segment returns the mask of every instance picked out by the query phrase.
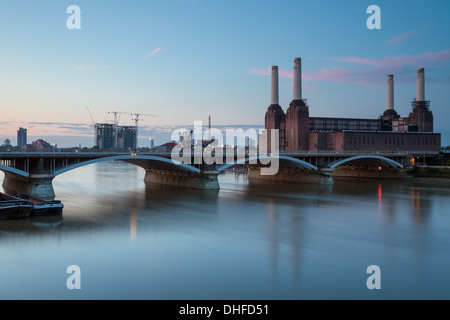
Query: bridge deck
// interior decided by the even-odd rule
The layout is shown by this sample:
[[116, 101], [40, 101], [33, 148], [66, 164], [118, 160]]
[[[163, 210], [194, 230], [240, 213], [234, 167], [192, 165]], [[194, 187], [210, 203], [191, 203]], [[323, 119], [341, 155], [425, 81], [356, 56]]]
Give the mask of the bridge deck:
[[[60, 152], [7, 152], [0, 154], [0, 170], [24, 176], [41, 173], [59, 174], [89, 164], [103, 161], [114, 160], [126, 161], [142, 167], [147, 168], [187, 171], [197, 173], [204, 169], [212, 169], [202, 159], [203, 154], [191, 154], [191, 163], [176, 167], [177, 163], [172, 161], [170, 153], [125, 153], [103, 152], [72, 152], [68, 153]], [[377, 162], [384, 166], [403, 167], [409, 164], [409, 160], [414, 157], [434, 157], [439, 153], [433, 152], [402, 152], [298, 152], [282, 153], [278, 155], [271, 155], [272, 158], [278, 158], [280, 167], [316, 170], [320, 168], [333, 168], [338, 165], [371, 166], [377, 166]], [[224, 152], [222, 164], [217, 164], [216, 169], [220, 171], [236, 164], [247, 164], [256, 165], [249, 160], [269, 159], [271, 157], [251, 153], [235, 152], [231, 162]], [[195, 161], [200, 158], [200, 162]]]

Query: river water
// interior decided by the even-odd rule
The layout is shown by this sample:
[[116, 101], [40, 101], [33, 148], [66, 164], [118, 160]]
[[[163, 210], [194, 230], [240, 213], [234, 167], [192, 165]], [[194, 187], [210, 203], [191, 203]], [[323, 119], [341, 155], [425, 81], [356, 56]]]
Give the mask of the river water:
[[[450, 299], [450, 192], [448, 188], [417, 185], [408, 182], [388, 181], [335, 180], [334, 185], [301, 184], [291, 183], [264, 185], [249, 185], [245, 175], [230, 173], [220, 176], [221, 191], [205, 191], [144, 184], [144, 169], [124, 163], [109, 162], [81, 168], [59, 176], [54, 181], [55, 192], [65, 205], [63, 217], [39, 217], [16, 221], [0, 221], [0, 299], [94, 299], [209, 300], [348, 299]], [[79, 266], [78, 279], [82, 290], [68, 290], [66, 283], [68, 277], [67, 268], [73, 265]], [[372, 283], [380, 284], [381, 289], [369, 290], [367, 268], [373, 265], [380, 267]]]

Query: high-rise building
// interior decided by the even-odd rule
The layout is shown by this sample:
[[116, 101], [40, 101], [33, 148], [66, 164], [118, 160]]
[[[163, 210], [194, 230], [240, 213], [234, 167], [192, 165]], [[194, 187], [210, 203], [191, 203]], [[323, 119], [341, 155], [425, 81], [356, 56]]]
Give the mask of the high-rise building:
[[27, 146], [27, 129], [23, 128], [19, 128], [19, 129], [17, 132], [17, 146], [22, 149], [23, 149], [26, 144]]
[[137, 144], [137, 127], [135, 126], [120, 126], [118, 127], [117, 128], [117, 148], [132, 148], [132, 149], [136, 148]]
[[95, 126], [95, 136], [96, 146], [101, 149], [111, 149], [116, 147], [115, 140], [116, 133], [115, 130], [115, 125], [112, 124], [98, 123]]
[[101, 149], [135, 149], [137, 145], [137, 126], [118, 126], [113, 124], [101, 123], [97, 123], [95, 126], [95, 138], [96, 146]]

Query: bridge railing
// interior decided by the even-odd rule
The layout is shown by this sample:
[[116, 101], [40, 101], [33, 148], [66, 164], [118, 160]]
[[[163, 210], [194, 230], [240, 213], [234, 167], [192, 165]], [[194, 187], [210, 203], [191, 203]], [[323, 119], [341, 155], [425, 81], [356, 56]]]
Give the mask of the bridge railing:
[[385, 154], [392, 155], [436, 155], [440, 152], [430, 151], [326, 151], [328, 150], [322, 151], [311, 151], [299, 150], [297, 151], [280, 151], [280, 154], [301, 155], [299, 154], [312, 155], [320, 154], [339, 155], [362, 154], [375, 154], [377, 155], [382, 154], [387, 155]]
[[[14, 155], [21, 156], [39, 156], [41, 155], [46, 156], [50, 155], [61, 156], [72, 155], [70, 156], [78, 155], [83, 156], [90, 155], [97, 156], [120, 155], [150, 155], [148, 154], [157, 155], [171, 155], [171, 152], [138, 152], [134, 153], [118, 152], [59, 152], [55, 151], [49, 152], [41, 152], [38, 151], [34, 152], [0, 152], [0, 156], [10, 156]], [[390, 154], [437, 154], [441, 151], [430, 151], [408, 150], [403, 151], [399, 150], [386, 151], [378, 150], [369, 151], [347, 150], [342, 151], [326, 150], [313, 151], [311, 150], [292, 150], [288, 151], [280, 150], [279, 154], [348, 154], [352, 154], [356, 153], [361, 154], [377, 154], [381, 153]]]

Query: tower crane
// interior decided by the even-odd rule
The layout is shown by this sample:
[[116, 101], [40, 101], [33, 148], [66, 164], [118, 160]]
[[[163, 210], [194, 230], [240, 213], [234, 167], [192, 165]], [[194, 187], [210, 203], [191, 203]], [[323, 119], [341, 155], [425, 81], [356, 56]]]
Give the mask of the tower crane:
[[146, 114], [132, 113], [132, 117], [135, 117], [131, 120], [135, 121], [136, 131], [136, 148], [137, 150], [137, 145], [138, 129], [139, 121], [142, 120], [138, 118], [141, 116], [152, 117], [157, 117], [157, 115]]
[[88, 112], [92, 122], [95, 127], [95, 122], [90, 111], [88, 107], [86, 107], [86, 108]]
[[130, 114], [134, 117], [132, 120], [135, 121], [135, 126], [138, 127], [138, 124], [141, 119], [139, 119], [140, 116], [144, 116], [157, 117], [157, 115], [143, 114], [134, 113]]
[[114, 114], [114, 125], [118, 125], [118, 122], [119, 124], [121, 114], [129, 114], [126, 112], [111, 111], [107, 112], [110, 114]]

